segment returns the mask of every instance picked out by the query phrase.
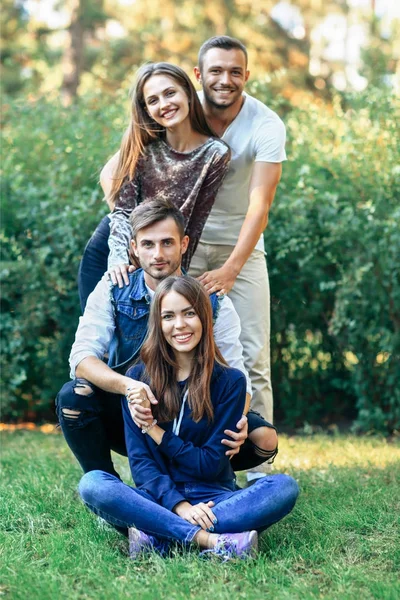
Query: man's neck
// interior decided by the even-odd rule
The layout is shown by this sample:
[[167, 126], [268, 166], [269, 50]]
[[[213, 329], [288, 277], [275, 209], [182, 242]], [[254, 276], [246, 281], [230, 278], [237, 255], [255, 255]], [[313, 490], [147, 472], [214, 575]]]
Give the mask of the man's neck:
[[208, 102], [204, 94], [203, 96], [202, 105], [207, 121], [215, 133], [221, 137], [229, 126], [235, 119], [241, 110], [244, 102], [244, 96], [242, 95], [232, 106], [225, 108], [219, 108]]
[[[154, 278], [145, 271], [144, 274], [144, 280], [147, 287], [154, 292], [155, 292], [158, 285], [165, 278], [161, 279], [158, 279]], [[181, 267], [177, 267], [179, 268], [174, 272], [169, 274], [168, 276], [181, 276], [182, 274]]]

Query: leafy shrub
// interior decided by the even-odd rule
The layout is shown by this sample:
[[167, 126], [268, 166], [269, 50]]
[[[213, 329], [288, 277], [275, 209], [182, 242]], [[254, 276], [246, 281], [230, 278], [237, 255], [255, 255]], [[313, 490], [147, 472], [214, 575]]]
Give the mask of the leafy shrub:
[[[339, 416], [356, 417], [357, 427], [390, 431], [399, 426], [399, 370], [400, 288], [398, 258], [400, 254], [399, 205], [398, 133], [395, 126], [396, 99], [376, 91], [337, 102], [333, 107], [310, 103], [306, 110], [291, 110], [287, 103], [271, 96], [271, 87], [265, 82], [253, 82], [251, 91], [285, 115], [288, 132], [288, 158], [272, 210], [266, 236], [272, 299], [272, 334], [273, 380], [278, 420], [288, 423], [323, 422]], [[68, 356], [80, 311], [76, 286], [77, 268], [85, 244], [100, 218], [107, 212], [97, 180], [100, 168], [118, 146], [127, 115], [124, 93], [112, 101], [98, 97], [82, 98], [77, 106], [64, 110], [53, 100], [30, 101], [7, 105], [4, 111], [2, 257], [1, 267], [3, 352], [2, 359], [3, 417], [50, 416], [52, 400], [68, 375]]]
[[2, 370], [3, 416], [16, 417], [26, 410], [48, 412], [57, 391], [68, 378], [68, 357], [80, 311], [76, 283], [79, 261], [86, 242], [101, 216], [108, 212], [98, 184], [99, 170], [118, 144], [127, 110], [122, 103], [110, 104], [106, 110], [97, 98], [91, 98], [74, 107], [65, 110], [56, 103], [44, 100], [6, 105], [4, 112], [5, 128], [2, 147], [3, 153], [3, 213], [2, 232], [3, 252], [1, 266], [2, 292], [2, 331], [3, 337]]
[[339, 101], [331, 108], [317, 105], [291, 113], [287, 120], [289, 139], [289, 157], [271, 214], [266, 240], [272, 293], [273, 378], [278, 406], [286, 421], [319, 420], [334, 414], [357, 415], [356, 426], [362, 429], [377, 429], [391, 431], [400, 425], [400, 361], [399, 344], [400, 322], [400, 228], [400, 199], [399, 134], [396, 125], [396, 98], [369, 89], [368, 94]]

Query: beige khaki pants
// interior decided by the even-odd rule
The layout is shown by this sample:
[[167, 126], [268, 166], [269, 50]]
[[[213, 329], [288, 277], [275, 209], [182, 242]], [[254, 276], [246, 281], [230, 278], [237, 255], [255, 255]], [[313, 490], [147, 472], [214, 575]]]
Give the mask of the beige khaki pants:
[[[268, 422], [273, 423], [273, 399], [271, 381], [270, 354], [270, 294], [267, 267], [264, 253], [255, 249], [242, 269], [229, 295], [240, 318], [241, 324], [241, 333], [240, 340], [243, 346], [245, 365], [249, 373], [252, 385], [253, 394], [251, 408], [259, 412]], [[192, 259], [189, 274], [196, 277], [209, 270], [217, 269], [223, 265], [233, 251], [234, 247], [230, 246], [207, 244], [200, 242]]]

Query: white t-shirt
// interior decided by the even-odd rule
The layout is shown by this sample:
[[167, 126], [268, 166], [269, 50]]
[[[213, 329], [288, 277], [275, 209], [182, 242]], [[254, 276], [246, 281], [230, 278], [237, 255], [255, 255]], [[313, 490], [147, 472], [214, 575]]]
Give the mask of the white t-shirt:
[[[249, 200], [248, 192], [254, 162], [262, 162], [279, 163], [286, 160], [285, 146], [286, 136], [285, 126], [277, 114], [252, 96], [244, 93], [245, 101], [238, 115], [225, 131], [222, 138], [230, 147], [232, 155], [228, 172], [218, 193], [211, 211], [203, 230], [201, 241], [210, 244], [235, 245], [248, 208]], [[262, 234], [255, 248], [264, 252], [263, 237]], [[199, 95], [202, 101], [202, 91]]]

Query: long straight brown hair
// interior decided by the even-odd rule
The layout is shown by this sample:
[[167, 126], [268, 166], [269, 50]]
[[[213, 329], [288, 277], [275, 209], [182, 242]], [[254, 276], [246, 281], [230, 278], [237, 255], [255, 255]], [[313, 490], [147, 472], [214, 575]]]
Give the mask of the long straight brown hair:
[[210, 395], [210, 383], [215, 361], [226, 366], [226, 363], [214, 342], [212, 309], [209, 297], [202, 285], [190, 276], [171, 276], [159, 283], [152, 302], [149, 320], [148, 334], [141, 351], [141, 358], [145, 365], [145, 377], [159, 403], [153, 407], [153, 414], [160, 422], [167, 422], [173, 420], [179, 413], [181, 402], [181, 396], [177, 380], [178, 365], [173, 350], [164, 337], [161, 325], [161, 311], [162, 301], [169, 292], [174, 291], [184, 296], [199, 318], [202, 325], [202, 336], [195, 350], [192, 369], [188, 381], [188, 402], [192, 412], [192, 419], [198, 423], [206, 413], [209, 422], [213, 419], [213, 408]]
[[158, 63], [149, 63], [142, 66], [137, 73], [136, 81], [130, 93], [131, 99], [131, 118], [127, 129], [124, 134], [120, 149], [119, 160], [109, 196], [109, 200], [114, 204], [121, 187], [126, 179], [132, 180], [138, 160], [143, 154], [146, 146], [156, 140], [165, 138], [165, 129], [158, 124], [150, 117], [145, 108], [145, 102], [143, 90], [146, 83], [153, 75], [166, 75], [172, 79], [185, 90], [189, 103], [189, 120], [193, 130], [208, 137], [217, 137], [207, 123], [202, 107], [193, 84], [187, 74], [179, 67], [170, 63], [160, 62]]

